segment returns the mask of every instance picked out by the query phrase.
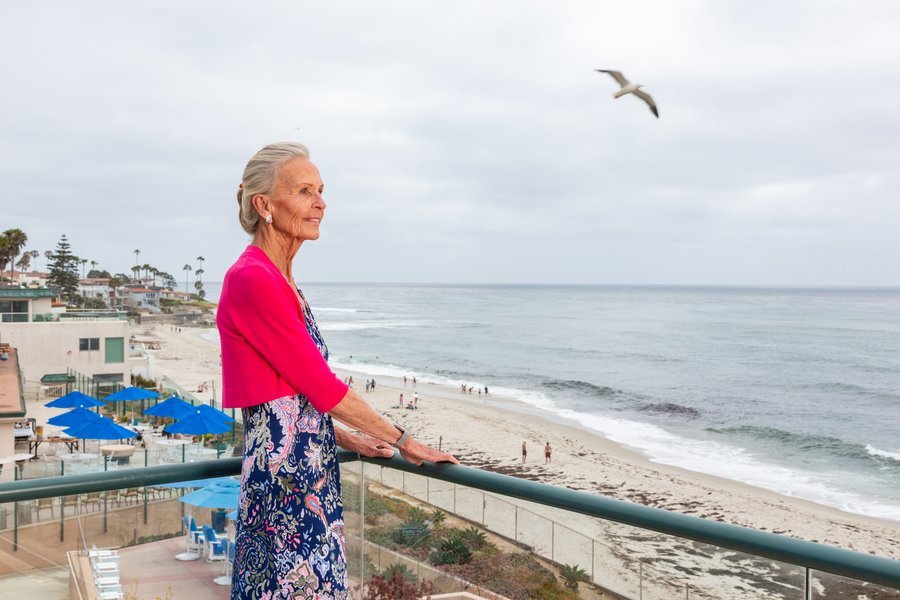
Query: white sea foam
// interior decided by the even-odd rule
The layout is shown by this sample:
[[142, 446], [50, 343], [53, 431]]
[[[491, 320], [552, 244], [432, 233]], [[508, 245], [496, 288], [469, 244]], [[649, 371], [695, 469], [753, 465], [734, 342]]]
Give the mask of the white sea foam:
[[900, 506], [882, 503], [833, 486], [822, 475], [778, 466], [760, 459], [745, 449], [716, 441], [692, 439], [679, 436], [654, 425], [616, 418], [580, 413], [565, 409], [553, 411], [559, 415], [577, 422], [583, 426], [599, 432], [611, 440], [644, 452], [654, 462], [675, 466], [742, 482], [786, 495], [805, 499], [854, 513], [900, 521]]
[[869, 444], [865, 446], [867, 452], [871, 455], [895, 460], [900, 462], [900, 452], [894, 452], [882, 450], [875, 447]]
[[313, 312], [320, 313], [328, 312], [335, 313], [371, 313], [375, 311], [364, 309], [351, 308], [335, 307], [316, 307]]

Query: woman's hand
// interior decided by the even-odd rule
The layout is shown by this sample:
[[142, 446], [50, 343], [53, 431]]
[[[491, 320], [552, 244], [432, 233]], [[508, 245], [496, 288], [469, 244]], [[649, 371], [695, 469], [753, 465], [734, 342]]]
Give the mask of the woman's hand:
[[[387, 443], [367, 435], [363, 434], [354, 434], [344, 431], [342, 435], [338, 435], [336, 440], [341, 447], [345, 449], [367, 457], [372, 457], [391, 458], [394, 453], [394, 449]], [[336, 428], [336, 433], [340, 430]]]
[[454, 464], [459, 464], [459, 461], [451, 454], [443, 452], [426, 445], [422, 444], [411, 438], [400, 449], [401, 456], [410, 463], [420, 466], [424, 461], [437, 462], [448, 462]]

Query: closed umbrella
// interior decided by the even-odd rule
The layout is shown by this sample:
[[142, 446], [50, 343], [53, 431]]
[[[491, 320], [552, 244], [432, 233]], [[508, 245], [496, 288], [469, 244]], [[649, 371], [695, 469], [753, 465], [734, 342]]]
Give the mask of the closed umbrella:
[[76, 390], [65, 395], [55, 399], [45, 404], [46, 407], [57, 408], [70, 408], [83, 407], [88, 408], [102, 406], [103, 402]]
[[78, 407], [60, 415], [48, 419], [48, 423], [52, 425], [68, 427], [76, 427], [104, 418], [99, 415], [91, 411], [84, 408]]

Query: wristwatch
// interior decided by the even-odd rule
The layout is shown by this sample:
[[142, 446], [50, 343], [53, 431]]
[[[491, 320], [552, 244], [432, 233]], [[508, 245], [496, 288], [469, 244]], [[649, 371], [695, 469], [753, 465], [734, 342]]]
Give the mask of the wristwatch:
[[402, 448], [410, 438], [409, 433], [405, 429], [405, 428], [396, 423], [393, 423], [394, 427], [395, 427], [401, 431], [401, 435], [396, 441], [391, 444], [394, 447], [398, 449], [402, 449]]

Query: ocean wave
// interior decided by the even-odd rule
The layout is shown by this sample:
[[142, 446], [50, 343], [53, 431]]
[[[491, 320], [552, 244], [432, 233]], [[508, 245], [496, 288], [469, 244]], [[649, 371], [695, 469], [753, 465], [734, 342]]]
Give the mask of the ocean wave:
[[639, 411], [655, 415], [668, 415], [681, 417], [691, 419], [697, 418], [701, 416], [701, 411], [695, 408], [674, 403], [668, 402], [662, 402], [658, 403], [647, 403], [640, 407]]
[[314, 309], [314, 312], [319, 313], [327, 312], [338, 313], [375, 313], [376, 311], [369, 309], [348, 308], [338, 307], [318, 307]]
[[865, 448], [866, 452], [873, 456], [884, 458], [900, 462], [900, 452], [892, 452], [879, 449], [875, 447], [870, 444], [866, 444]]
[[846, 441], [832, 436], [796, 433], [770, 427], [756, 426], [740, 426], [721, 428], [707, 428], [706, 431], [731, 437], [749, 439], [776, 443], [786, 452], [799, 454], [824, 453], [834, 456], [864, 462], [875, 460], [883, 464], [884, 459], [900, 461], [900, 453], [881, 450], [871, 445]]
[[645, 453], [651, 461], [738, 481], [794, 497], [798, 497], [854, 513], [900, 521], [900, 505], [864, 497], [854, 492], [843, 489], [839, 482], [832, 482], [822, 475], [797, 468], [786, 468], [759, 457], [748, 449], [726, 442], [693, 439], [677, 435], [655, 425], [606, 416], [581, 413], [563, 409], [554, 412], [614, 441]]
[[396, 329], [411, 328], [427, 326], [428, 323], [423, 321], [355, 321], [333, 322], [322, 321], [317, 323], [319, 331], [355, 331], [371, 329]]
[[563, 380], [552, 379], [541, 382], [541, 386], [548, 389], [556, 391], [574, 391], [587, 396], [600, 397], [612, 396], [622, 394], [622, 390], [578, 380]]

